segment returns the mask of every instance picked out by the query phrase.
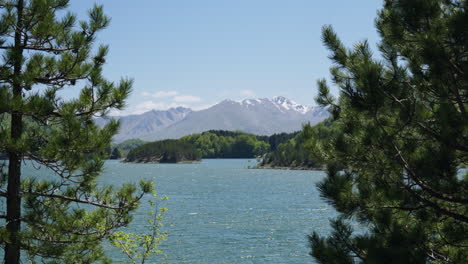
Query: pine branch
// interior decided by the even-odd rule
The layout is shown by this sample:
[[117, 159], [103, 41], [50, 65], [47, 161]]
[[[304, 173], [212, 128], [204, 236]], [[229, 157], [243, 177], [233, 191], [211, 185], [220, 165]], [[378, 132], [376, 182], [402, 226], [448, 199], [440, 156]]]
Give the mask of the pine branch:
[[[58, 48], [34, 46], [23, 46], [22, 48], [25, 50], [42, 51], [47, 52], [51, 52], [55, 53], [69, 51], [74, 51], [74, 48]], [[0, 46], [0, 49], [9, 50], [15, 48], [12, 46]]]
[[441, 214], [452, 218], [461, 222], [468, 223], [468, 218], [467, 216], [456, 213], [453, 212], [442, 207], [438, 204], [420, 195], [409, 186], [403, 184], [403, 188], [407, 190], [410, 194], [416, 198], [416, 199], [425, 204], [429, 207], [433, 209], [437, 212]]
[[[64, 231], [62, 230], [61, 236], [64, 236], [66, 234], [70, 234], [72, 235], [88, 237], [92, 235], [98, 235], [93, 239], [85, 238], [87, 243], [101, 240], [107, 236], [108, 236], [110, 231], [117, 228], [123, 227], [126, 225], [123, 223], [119, 223], [114, 225], [110, 225], [109, 227], [104, 230], [95, 230], [87, 232], [78, 232], [71, 230]], [[73, 244], [77, 242], [75, 239], [71, 240], [63, 240], [54, 239], [50, 236], [48, 236], [48, 239], [38, 238], [40, 237], [34, 237], [33, 240], [52, 243], [57, 244]], [[40, 234], [43, 235], [47, 235], [50, 233], [48, 233], [44, 230], [45, 231]]]
[[16, 4], [8, 3], [2, 3], [1, 5], [0, 3], [0, 8], [7, 8], [16, 7]]
[[405, 169], [408, 173], [411, 179], [417, 183], [421, 188], [423, 190], [427, 192], [434, 197], [444, 201], [464, 204], [468, 204], [468, 199], [466, 199], [440, 193], [436, 191], [429, 186], [422, 180], [418, 177], [410, 167], [409, 163], [406, 161], [398, 147], [394, 144], [393, 144], [397, 152], [397, 154]]
[[414, 211], [427, 208], [429, 206], [423, 205], [415, 206], [413, 207], [388, 205], [380, 205], [376, 206], [360, 206], [366, 209], [372, 209], [370, 210], [381, 209], [392, 209], [404, 211]]
[[[444, 138], [435, 131], [429, 128], [421, 122], [419, 122], [421, 121], [415, 122], [417, 126], [427, 133], [432, 136], [436, 139], [442, 142], [443, 142], [449, 146], [461, 151], [468, 152], [468, 147], [455, 143], [451, 142], [447, 142]], [[383, 93], [395, 102], [402, 106], [404, 109], [405, 107], [404, 103], [402, 102], [406, 99], [398, 99], [395, 95], [385, 92], [387, 91], [382, 90]], [[402, 82], [408, 86], [408, 89], [412, 89], [412, 87], [409, 83], [405, 82]]]
[[[468, 147], [454, 143], [445, 141], [445, 139], [440, 136], [437, 132], [427, 127], [421, 122], [417, 122], [417, 125], [422, 129], [431, 135], [438, 140], [442, 142], [443, 142], [449, 146], [454, 148], [460, 151], [467, 152], [468, 152]], [[463, 135], [460, 136], [463, 137]]]
[[144, 194], [141, 194], [135, 201], [135, 202], [124, 204], [126, 203], [119, 204], [119, 206], [116, 206], [108, 205], [104, 203], [96, 201], [87, 200], [83, 200], [78, 198], [55, 194], [46, 193], [34, 192], [24, 192], [23, 195], [30, 195], [43, 197], [54, 198], [78, 203], [91, 205], [103, 208], [114, 210], [121, 210], [131, 208], [136, 202], [142, 198]]

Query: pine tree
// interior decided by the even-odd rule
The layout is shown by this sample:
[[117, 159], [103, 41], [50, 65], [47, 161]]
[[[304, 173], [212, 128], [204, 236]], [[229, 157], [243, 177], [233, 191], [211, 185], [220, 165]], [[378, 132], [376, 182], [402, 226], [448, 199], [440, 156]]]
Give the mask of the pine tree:
[[[101, 73], [109, 47], [105, 46], [94, 47], [97, 32], [109, 25], [109, 19], [103, 13], [102, 7], [96, 6], [89, 11], [89, 21], [77, 21], [76, 16], [66, 11], [69, 0], [0, 0], [0, 50], [2, 54], [0, 61], [0, 153], [7, 153], [8, 161], [1, 164], [0, 191], [0, 204], [6, 204], [6, 212], [0, 212], [0, 243], [4, 249], [4, 264], [16, 264], [27, 257], [32, 264], [39, 260], [45, 263], [91, 263], [107, 261], [100, 244], [117, 228], [128, 225], [131, 220], [130, 213], [137, 208], [139, 200], [143, 194], [152, 191], [151, 183], [143, 182], [138, 186], [126, 184], [119, 189], [106, 186], [98, 186], [96, 180], [102, 170], [105, 151], [118, 128], [118, 122], [111, 122], [103, 128], [96, 127], [92, 117], [106, 115], [112, 109], [124, 108], [124, 102], [131, 90], [132, 80], [123, 79], [118, 84], [105, 80]], [[23, 161], [54, 171], [55, 178], [47, 179], [35, 178], [33, 174], [24, 178], [21, 165]], [[80, 89], [79, 97], [72, 99], [64, 99], [58, 94], [64, 89]]]
[[[322, 237], [316, 233], [310, 236], [312, 255], [320, 263], [468, 263], [468, 172], [462, 169], [468, 162], [468, 0], [386, 0], [383, 8], [379, 13], [376, 25], [381, 37], [379, 48], [381, 59], [374, 58], [367, 42], [358, 43], [351, 49], [346, 49], [330, 26], [323, 28], [323, 41], [331, 53], [330, 59], [335, 63], [331, 69], [332, 81], [339, 87], [340, 95], [336, 100], [329, 92], [329, 88], [324, 80], [318, 82], [320, 93], [316, 101], [323, 105], [329, 105], [340, 131], [325, 149], [324, 156], [327, 160], [327, 176], [318, 186], [324, 199], [339, 212], [339, 217], [332, 222], [333, 232], [327, 237]], [[354, 227], [355, 223], [361, 226], [357, 233]]]
[[110, 159], [121, 159], [122, 157], [121, 151], [117, 148], [114, 148], [111, 155], [110, 154]]

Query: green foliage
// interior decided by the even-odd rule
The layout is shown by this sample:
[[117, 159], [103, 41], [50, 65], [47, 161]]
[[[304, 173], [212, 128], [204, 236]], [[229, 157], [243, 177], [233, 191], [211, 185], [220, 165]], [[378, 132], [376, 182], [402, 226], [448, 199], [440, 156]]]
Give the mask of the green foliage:
[[296, 132], [292, 133], [281, 133], [275, 134], [268, 136], [257, 136], [258, 139], [264, 141], [270, 145], [270, 147], [269, 151], [275, 151], [278, 147], [280, 144], [285, 143], [299, 134], [299, 132]]
[[216, 136], [221, 137], [236, 137], [238, 136], [248, 134], [242, 131], [236, 131], [218, 130], [210, 130], [208, 131], [204, 132], [201, 134], [208, 133], [215, 134]]
[[176, 140], [170, 139], [171, 140], [166, 140], [149, 143], [145, 144], [134, 149], [129, 152], [126, 159], [127, 162], [145, 162], [168, 163], [174, 163], [188, 161], [197, 161], [201, 159], [201, 155], [199, 151], [191, 144], [180, 140]]
[[[329, 25], [323, 29], [323, 41], [331, 52], [330, 59], [335, 63], [331, 69], [332, 81], [340, 88], [340, 98], [336, 99], [329, 95], [329, 90], [325, 81], [319, 81], [320, 92], [317, 102], [331, 107], [338, 133], [323, 150], [328, 177], [318, 185], [323, 198], [339, 212], [339, 218], [332, 222], [333, 232], [329, 237], [322, 237], [315, 233], [310, 236], [312, 254], [319, 263], [468, 263], [468, 173], [460, 168], [468, 163], [468, 91], [467, 87], [468, 53], [468, 1], [424, 0], [387, 0], [376, 22], [377, 28], [382, 38], [379, 48], [382, 60], [373, 59], [368, 43], [364, 41], [355, 45], [353, 49], [346, 49]], [[350, 218], [360, 223], [368, 232], [355, 233], [349, 222]]]
[[[200, 134], [195, 134], [183, 137], [178, 140], [166, 140], [148, 143], [131, 150], [127, 156], [127, 161], [134, 162], [159, 162], [160, 158], [162, 162], [176, 162], [192, 160], [198, 160], [201, 158], [252, 158], [263, 155], [272, 150], [272, 145], [276, 150], [276, 146], [294, 137], [298, 133], [286, 134], [288, 133], [275, 134], [271, 136], [259, 136], [239, 131], [211, 130]], [[134, 140], [123, 142], [123, 144], [130, 145]], [[115, 147], [122, 148], [121, 144]], [[135, 141], [139, 145], [141, 141]]]
[[[69, 0], [0, 0], [0, 84], [0, 153], [7, 153], [9, 161], [0, 163], [0, 203], [7, 204], [5, 212], [0, 212], [0, 244], [4, 250], [4, 262], [10, 264], [20, 263], [20, 254], [31, 263], [109, 263], [101, 245], [116, 229], [127, 226], [132, 220], [131, 214], [138, 206], [143, 195], [152, 191], [146, 183], [139, 186], [125, 184], [119, 188], [97, 185], [97, 179], [102, 170], [107, 149], [111, 143], [111, 137], [117, 132], [118, 122], [111, 122], [101, 129], [93, 123], [94, 116], [105, 116], [111, 109], [122, 109], [131, 90], [132, 80], [124, 79], [116, 83], [107, 80], [101, 75], [108, 50], [107, 46], [95, 47], [96, 34], [109, 24], [110, 19], [105, 16], [101, 6], [96, 6], [88, 12], [88, 21], [77, 21], [76, 16], [66, 11]], [[54, 177], [37, 179], [34, 174], [22, 178], [21, 165], [26, 157], [34, 166], [45, 168], [54, 172]], [[77, 98], [64, 99], [59, 94], [66, 89], [80, 89]]]
[[323, 156], [323, 149], [332, 139], [336, 132], [331, 120], [327, 120], [314, 126], [306, 125], [303, 126], [303, 130], [298, 133], [295, 137], [284, 143], [279, 144], [275, 151], [270, 152], [263, 156], [258, 166], [261, 167], [281, 167], [294, 168], [315, 169], [322, 168], [324, 163]]
[[262, 140], [259, 140], [255, 135], [242, 132], [220, 131], [208, 131], [201, 134], [195, 134], [183, 137], [180, 141], [188, 142], [201, 152], [202, 158], [253, 158], [259, 155], [266, 153], [270, 148], [269, 144]]
[[[142, 234], [138, 234], [122, 231], [118, 231], [113, 233], [110, 238], [111, 243], [122, 251], [132, 264], [140, 264], [149, 263], [147, 262], [150, 258], [154, 260], [156, 256], [161, 255], [165, 258], [163, 251], [159, 248], [161, 244], [167, 237], [167, 233], [160, 230], [163, 226], [162, 221], [167, 208], [163, 207], [159, 207], [159, 202], [168, 200], [167, 196], [160, 199], [154, 191], [152, 199], [148, 200], [149, 205], [155, 209], [148, 212], [147, 233]], [[155, 263], [157, 262], [150, 262]]]
[[130, 150], [134, 148], [142, 145], [147, 142], [144, 141], [139, 139], [130, 139], [115, 145], [115, 147], [123, 151], [128, 150]]
[[114, 148], [109, 158], [112, 159], [117, 159], [117, 160], [122, 158], [122, 154], [120, 150], [118, 148]]

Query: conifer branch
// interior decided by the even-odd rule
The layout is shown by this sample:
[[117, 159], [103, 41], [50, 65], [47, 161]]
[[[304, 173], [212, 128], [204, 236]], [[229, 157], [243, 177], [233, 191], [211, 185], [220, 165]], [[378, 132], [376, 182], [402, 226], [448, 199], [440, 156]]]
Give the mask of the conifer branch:
[[118, 206], [110, 205], [107, 204], [99, 201], [85, 200], [80, 199], [75, 197], [71, 197], [63, 195], [54, 194], [37, 192], [23, 192], [23, 195], [30, 195], [44, 197], [61, 199], [64, 200], [78, 203], [91, 205], [103, 208], [114, 210], [122, 210], [126, 209], [131, 208], [142, 198], [144, 194], [143, 193], [138, 196], [135, 200], [129, 203], [124, 203], [126, 202], [121, 201]]
[[427, 192], [434, 197], [448, 202], [452, 202], [464, 204], [468, 204], [468, 199], [466, 199], [440, 193], [436, 191], [430, 187], [421, 179], [414, 172], [410, 167], [410, 166], [404, 157], [403, 157], [401, 152], [398, 147], [394, 144], [393, 144], [397, 152], [397, 154], [404, 167], [411, 179], [417, 183], [421, 188], [423, 190]]
[[[431, 135], [432, 136], [436, 139], [443, 142], [451, 147], [461, 151], [468, 152], [468, 147], [452, 142], [448, 142], [443, 138], [435, 131], [429, 128], [423, 123], [420, 121], [415, 122], [418, 126], [420, 128]], [[402, 106], [404, 108], [406, 107], [403, 103], [404, 99], [398, 99], [395, 95], [387, 93], [386, 91], [382, 90], [383, 93], [390, 98], [395, 102]], [[408, 88], [411, 88], [407, 82], [403, 82], [409, 86]], [[461, 137], [465, 138], [462, 134]]]
[[[54, 48], [50, 47], [32, 46], [23, 46], [22, 48], [25, 50], [41, 51], [48, 52], [56, 53], [61, 52], [69, 51], [73, 51], [76, 49], [69, 47], [71, 48]], [[12, 46], [0, 46], [0, 49], [7, 50], [14, 49], [14, 47]]]
[[420, 195], [413, 189], [409, 186], [405, 185], [402, 187], [406, 190], [413, 196], [418, 200], [423, 203], [437, 212], [441, 214], [452, 218], [461, 222], [468, 223], [468, 218], [467, 216], [456, 213], [442, 207], [437, 203], [430, 200]]

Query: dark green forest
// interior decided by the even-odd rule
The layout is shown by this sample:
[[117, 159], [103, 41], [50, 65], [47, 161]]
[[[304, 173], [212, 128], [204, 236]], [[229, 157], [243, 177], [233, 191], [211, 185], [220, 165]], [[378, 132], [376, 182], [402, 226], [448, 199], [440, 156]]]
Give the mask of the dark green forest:
[[262, 155], [266, 153], [270, 150], [270, 145], [266, 142], [258, 139], [255, 135], [242, 132], [218, 131], [213, 130], [199, 134], [190, 135], [182, 138], [180, 140], [191, 144], [200, 151], [203, 158], [253, 158], [259, 155]]
[[128, 154], [125, 161], [129, 162], [170, 163], [186, 162], [197, 161], [201, 159], [201, 155], [200, 151], [196, 149], [193, 145], [187, 142], [179, 140], [170, 139], [168, 140], [158, 141], [145, 144], [131, 150]]
[[[253, 158], [264, 155], [276, 149], [281, 144], [295, 137], [299, 133], [282, 133], [269, 136], [259, 136], [239, 131], [211, 130], [203, 133], [186, 136], [176, 140], [165, 140], [145, 144], [142, 140], [129, 140], [114, 146], [114, 150], [109, 150], [109, 157], [115, 157], [116, 148], [123, 156], [127, 156], [127, 161], [135, 161], [139, 160], [147, 162], [153, 159], [158, 155], [162, 155], [167, 152], [171, 152], [171, 156], [175, 156], [174, 152], [181, 151], [180, 155], [175, 155], [184, 158], [195, 157], [199, 154], [202, 158]], [[187, 149], [191, 152], [197, 152], [198, 154], [188, 155], [185, 153]], [[180, 162], [177, 157], [174, 162]]]
[[284, 143], [293, 138], [298, 134], [299, 134], [299, 131], [291, 133], [279, 133], [268, 136], [257, 136], [258, 139], [268, 143], [270, 146], [270, 152], [273, 151], [275, 151], [280, 144]]
[[332, 140], [337, 131], [331, 119], [329, 119], [314, 126], [308, 125], [304, 125], [303, 130], [295, 134], [295, 137], [285, 142], [279, 144], [276, 149], [264, 155], [257, 167], [262, 168], [280, 168], [303, 169], [321, 169], [324, 167], [324, 163], [321, 150], [326, 143]]

